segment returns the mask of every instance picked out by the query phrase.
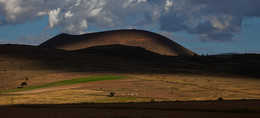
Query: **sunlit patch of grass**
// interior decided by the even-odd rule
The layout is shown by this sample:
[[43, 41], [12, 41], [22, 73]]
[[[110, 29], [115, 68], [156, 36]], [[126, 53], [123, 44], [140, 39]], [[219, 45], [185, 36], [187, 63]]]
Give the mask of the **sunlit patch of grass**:
[[0, 91], [0, 94], [7, 93], [15, 92], [26, 91], [36, 89], [42, 88], [53, 87], [65, 85], [76, 84], [90, 82], [98, 81], [111, 80], [123, 79], [123, 77], [119, 77], [107, 76], [97, 76], [93, 77], [87, 77], [75, 79], [67, 80], [56, 82], [45, 84], [44, 85], [32, 86], [22, 88], [18, 88], [3, 90]]
[[99, 95], [102, 91], [89, 90], [85, 89], [79, 89], [81, 90], [75, 89], [71, 89], [67, 90], [53, 91], [50, 92], [34, 94], [18, 95], [12, 95], [4, 96], [0, 96], [0, 105], [20, 104], [68, 104], [87, 103], [117, 103], [136, 102], [149, 102], [150, 98], [127, 97], [109, 97], [105, 95]]

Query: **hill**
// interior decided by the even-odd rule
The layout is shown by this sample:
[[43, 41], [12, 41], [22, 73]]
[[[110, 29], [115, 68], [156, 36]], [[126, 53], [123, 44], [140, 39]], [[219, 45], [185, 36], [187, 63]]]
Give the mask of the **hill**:
[[[215, 100], [220, 96], [226, 99], [258, 99], [259, 95], [257, 93], [259, 89], [258, 84], [260, 76], [259, 68], [260, 66], [260, 55], [234, 55], [230, 56], [226, 55], [220, 56], [167, 56], [152, 52], [140, 47], [117, 45], [98, 46], [77, 50], [70, 51], [51, 48], [46, 48], [34, 46], [20, 45], [0, 45], [0, 84], [0, 93], [6, 91], [16, 89], [21, 90], [47, 86], [56, 84], [88, 77], [103, 76], [107, 79], [107, 76], [122, 77], [126, 77], [121, 80], [111, 80], [78, 84], [74, 85], [66, 85], [49, 88], [45, 88], [29, 91], [25, 91], [18, 94], [28, 94], [35, 93], [37, 97], [44, 101], [39, 101], [30, 95], [17, 98], [16, 94], [15, 102], [16, 104], [36, 103], [43, 103], [47, 104], [52, 103], [72, 103], [93, 102], [97, 102], [97, 96], [102, 101], [110, 101], [112, 99], [119, 103], [121, 99], [127, 102], [138, 94], [138, 98], [134, 101], [149, 101], [153, 98], [170, 101], [175, 100]], [[2, 95], [0, 104], [11, 104], [10, 100], [11, 96]], [[92, 96], [87, 97], [91, 99], [86, 100], [86, 90], [94, 90], [95, 95], [89, 91]], [[113, 90], [119, 96], [111, 98], [106, 96]], [[24, 89], [18, 88], [24, 82], [28, 83]], [[79, 98], [84, 101], [79, 101], [73, 98]], [[62, 99], [56, 100], [57, 96]], [[40, 92], [45, 92], [50, 91], [46, 94]], [[54, 92], [59, 89], [58, 93]], [[24, 103], [25, 97], [27, 102]], [[98, 91], [102, 91], [100, 94]]]
[[98, 46], [77, 50], [69, 51], [57, 49], [50, 48], [46, 48], [34, 46], [18, 45], [0, 45], [0, 50], [1, 70], [21, 70], [21, 68], [29, 70], [54, 70], [74, 72], [91, 72], [95, 71], [116, 72], [122, 72], [129, 73], [133, 72], [138, 73], [175, 73], [198, 74], [221, 75], [238, 75], [247, 76], [260, 77], [259, 71], [260, 63], [260, 55], [248, 55], [204, 56], [168, 56], [162, 55], [152, 52], [140, 47], [127, 46], [121, 45], [116, 45]]
[[131, 46], [139, 46], [144, 48], [150, 51], [164, 55], [179, 56], [177, 55], [193, 56], [195, 53], [187, 49], [168, 38], [158, 34], [152, 32], [141, 30], [115, 30], [111, 31], [107, 31], [103, 32], [91, 33], [81, 35], [77, 35], [61, 34], [50, 39], [43, 43], [38, 46], [43, 47], [48, 47], [67, 50], [77, 50], [95, 46], [108, 45], [112, 45], [117, 44]]

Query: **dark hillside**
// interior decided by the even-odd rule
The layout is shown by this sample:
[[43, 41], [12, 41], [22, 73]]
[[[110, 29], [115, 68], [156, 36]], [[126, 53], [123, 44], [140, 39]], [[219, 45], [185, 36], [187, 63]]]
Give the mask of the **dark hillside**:
[[[0, 45], [0, 56], [3, 57], [13, 58], [15, 60], [25, 60], [23, 67], [26, 69], [40, 69], [38, 70], [54, 69], [64, 71], [71, 71], [75, 72], [79, 71], [84, 72], [98, 71], [107, 72], [122, 72], [129, 73], [133, 72], [138, 73], [176, 73], [199, 74], [222, 75], [234, 75], [243, 76], [260, 77], [260, 55], [242, 55], [220, 56], [166, 56], [157, 54], [140, 47], [136, 47], [119, 45], [97, 46], [84, 49], [80, 50], [70, 51], [48, 48], [37, 47], [33, 46], [17, 45]], [[11, 64], [1, 66], [7, 68], [13, 68]]]

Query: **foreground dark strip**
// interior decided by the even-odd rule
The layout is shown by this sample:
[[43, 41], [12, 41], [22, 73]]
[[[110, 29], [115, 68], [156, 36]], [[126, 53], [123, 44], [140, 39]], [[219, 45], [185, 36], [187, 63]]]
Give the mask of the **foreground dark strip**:
[[208, 101], [186, 102], [166, 102], [144, 103], [120, 103], [84, 104], [45, 105], [25, 105], [3, 106], [0, 107], [0, 118], [10, 118], [21, 117], [32, 118], [36, 117], [41, 118], [47, 117], [49, 118], [60, 117], [64, 118], [75, 117], [115, 117], [119, 118], [132, 117], [188, 117], [208, 118], [211, 117], [215, 118], [219, 117], [224, 118], [232, 117], [241, 118], [260, 118], [260, 100], [242, 100], [240, 101]]

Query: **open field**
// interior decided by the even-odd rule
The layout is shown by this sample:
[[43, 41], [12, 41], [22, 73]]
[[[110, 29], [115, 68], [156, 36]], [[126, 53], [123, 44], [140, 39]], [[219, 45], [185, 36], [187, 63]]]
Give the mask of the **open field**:
[[[220, 77], [216, 77], [197, 75], [173, 74], [127, 74], [123, 75], [119, 75], [124, 77], [123, 79], [115, 80], [98, 81], [92, 82], [54, 87], [40, 88], [33, 90], [9, 93], [0, 95], [0, 105], [17, 104], [49, 104], [86, 103], [95, 103], [128, 102], [150, 102], [151, 100], [156, 101], [182, 101], [205, 100], [216, 100], [221, 97], [225, 100], [257, 99], [260, 99], [260, 85], [259, 87], [260, 80], [258, 79], [241, 77], [242, 78]], [[110, 92], [115, 92], [115, 97], [108, 97]], [[39, 81], [37, 78], [35, 81]], [[33, 83], [33, 80], [30, 81]], [[63, 74], [59, 73], [61, 75]]]

